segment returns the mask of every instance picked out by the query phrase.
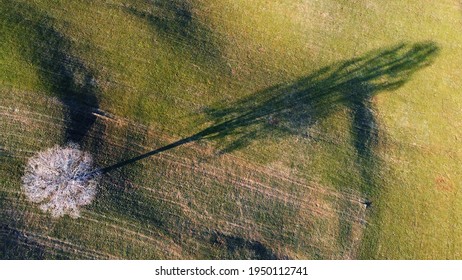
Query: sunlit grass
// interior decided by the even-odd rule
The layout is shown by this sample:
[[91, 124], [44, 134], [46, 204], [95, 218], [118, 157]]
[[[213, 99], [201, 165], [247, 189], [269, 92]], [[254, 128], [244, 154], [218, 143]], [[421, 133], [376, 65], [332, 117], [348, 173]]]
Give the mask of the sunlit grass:
[[[54, 88], [53, 81], [44, 79], [47, 74], [31, 58], [37, 55], [34, 45], [51, 39], [42, 37], [32, 27], [42, 24], [62, 35], [69, 44], [63, 51], [91, 71], [96, 80], [98, 105], [101, 110], [149, 127], [174, 141], [208, 128], [216, 121], [207, 114], [211, 109], [224, 108], [276, 86], [289, 86], [327, 66], [360, 57], [372, 50], [386, 49], [401, 43], [433, 42], [440, 50], [430, 66], [418, 70], [405, 84], [395, 90], [380, 92], [371, 100], [380, 130], [380, 141], [374, 151], [374, 168], [358, 161], [354, 143], [351, 113], [345, 106], [310, 126], [311, 138], [302, 133], [283, 136], [274, 132], [247, 143], [231, 153], [241, 159], [310, 183], [342, 191], [362, 192], [362, 196], [373, 201], [358, 258], [459, 258], [462, 228], [458, 220], [462, 209], [458, 190], [462, 177], [459, 164], [462, 160], [461, 134], [462, 102], [461, 96], [462, 48], [460, 3], [454, 0], [436, 1], [380, 1], [376, 0], [346, 1], [222, 1], [210, 0], [188, 1], [158, 1], [156, 5], [143, 1], [9, 1], [5, 0], [4, 13], [0, 13], [0, 85], [4, 96], [18, 92], [17, 106], [21, 106], [23, 95], [63, 97]], [[249, 200], [222, 182], [217, 192], [192, 194], [196, 187], [205, 183], [192, 175], [178, 178], [170, 174], [170, 180], [188, 188], [176, 190], [192, 209], [211, 211], [210, 217], [239, 215], [242, 207], [229, 203], [229, 197], [237, 196], [243, 204], [252, 203], [251, 215], [234, 221], [242, 223], [248, 219], [271, 228], [276, 237], [248, 228], [247, 237], [264, 240], [282, 239], [273, 249], [290, 257], [313, 258], [343, 257], [339, 252], [348, 232], [334, 221], [317, 220], [310, 229], [315, 231], [327, 228], [330, 234], [322, 248], [307, 249], [313, 232], [294, 228], [311, 218], [304, 214], [287, 222], [287, 230], [276, 227], [288, 215], [296, 215], [297, 207], [260, 203], [264, 198], [256, 196]], [[192, 213], [171, 204], [155, 201], [144, 192], [138, 195], [107, 192], [108, 200], [123, 199], [127, 205], [138, 198], [150, 207], [133, 206], [132, 218], [113, 210], [114, 205], [94, 207], [113, 218], [147, 228], [159, 235], [151, 237], [175, 248], [175, 253], [186, 258], [219, 256], [230, 257], [227, 253], [208, 244], [209, 233], [190, 233], [180, 236], [184, 230], [220, 227], [220, 222], [199, 219], [189, 226]], [[25, 138], [2, 135], [0, 146], [14, 149], [33, 149], [65, 142], [65, 127], [52, 129], [38, 126]], [[140, 163], [123, 170], [131, 180], [151, 187], [164, 185], [157, 181], [156, 164], [168, 174], [170, 166], [165, 163]], [[101, 246], [115, 256], [169, 258], [176, 257], [159, 251], [148, 254], [136, 242], [124, 239], [113, 245], [109, 241]], [[101, 149], [100, 164], [110, 164], [146, 150], [111, 152], [103, 137], [101, 146], [97, 145], [98, 140], [85, 139], [88, 149], [95, 153]], [[1, 182], [3, 190], [17, 189], [23, 160], [2, 157], [2, 161], [12, 167], [2, 167]], [[153, 149], [169, 141], [127, 130], [116, 132], [120, 139], [112, 141], [122, 146], [129, 146], [142, 140], [145, 146]], [[76, 229], [83, 225], [50, 221], [51, 234], [86, 244], [92, 239]], [[160, 211], [174, 213], [164, 221], [163, 229], [179, 221], [184, 229], [167, 233], [157, 229], [153, 221], [137, 216], [144, 209], [154, 216]], [[214, 151], [208, 157], [218, 157], [224, 139], [200, 141], [194, 145], [203, 145]], [[43, 105], [33, 109], [37, 112], [65, 117], [64, 108]], [[182, 146], [176, 154], [201, 161], [203, 151], [190, 152]], [[374, 184], [366, 182], [363, 175], [368, 172], [374, 177]], [[195, 248], [190, 250], [173, 246], [182, 242]], [[292, 186], [285, 190], [296, 195], [297, 188]], [[297, 232], [299, 236], [282, 236], [288, 232]], [[3, 122], [10, 126], [7, 116], [1, 116]], [[225, 167], [239, 174], [238, 167]], [[88, 230], [96, 233], [103, 225]], [[208, 206], [207, 199], [217, 202]], [[104, 219], [98, 215], [95, 224]], [[20, 8], [25, 3], [31, 10]], [[215, 186], [212, 179], [206, 186]]]

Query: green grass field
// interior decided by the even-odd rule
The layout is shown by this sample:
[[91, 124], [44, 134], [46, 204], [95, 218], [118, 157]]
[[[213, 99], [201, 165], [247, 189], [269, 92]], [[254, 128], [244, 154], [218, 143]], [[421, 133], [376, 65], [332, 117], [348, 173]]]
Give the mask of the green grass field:
[[[458, 191], [462, 181], [462, 65], [462, 5], [459, 0], [358, 1], [328, 0], [276, 0], [272, 1], [212, 0], [114, 0], [100, 1], [0, 0], [0, 217], [0, 258], [5, 259], [358, 259], [462, 259], [462, 200]], [[97, 167], [105, 167], [174, 143], [175, 147], [113, 170], [103, 176], [95, 203], [83, 209], [81, 218], [53, 218], [28, 201], [20, 188], [26, 160], [40, 150], [74, 141], [94, 156]], [[365, 208], [364, 201], [372, 201], [371, 207]]]

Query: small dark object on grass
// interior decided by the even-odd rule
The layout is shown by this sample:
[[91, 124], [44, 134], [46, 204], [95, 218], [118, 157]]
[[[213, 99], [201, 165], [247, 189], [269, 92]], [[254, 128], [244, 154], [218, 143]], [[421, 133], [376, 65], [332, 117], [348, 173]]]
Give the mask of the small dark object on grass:
[[366, 209], [370, 208], [372, 205], [372, 201], [368, 200], [363, 201], [362, 203]]

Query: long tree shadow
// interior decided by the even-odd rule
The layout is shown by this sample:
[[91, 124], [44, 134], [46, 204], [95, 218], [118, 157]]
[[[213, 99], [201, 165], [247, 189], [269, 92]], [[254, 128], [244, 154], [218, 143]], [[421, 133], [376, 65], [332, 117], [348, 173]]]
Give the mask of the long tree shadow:
[[424, 42], [415, 44], [401, 44], [388, 48], [370, 52], [361, 57], [336, 63], [318, 70], [309, 76], [300, 79], [292, 83], [278, 85], [256, 93], [233, 104], [228, 104], [225, 108], [219, 107], [206, 111], [215, 124], [193, 135], [152, 151], [98, 170], [97, 171], [104, 173], [184, 144], [204, 139], [215, 139], [226, 144], [226, 152], [241, 148], [253, 141], [270, 135], [283, 136], [297, 134], [340, 109], [345, 107], [349, 108], [352, 115], [354, 145], [359, 156], [365, 158], [369, 157], [378, 140], [378, 125], [371, 104], [372, 97], [381, 92], [397, 89], [406, 83], [416, 71], [431, 64], [439, 49], [434, 42]]
[[80, 143], [97, 118], [91, 113], [99, 107], [97, 96], [98, 91], [96, 79], [93, 72], [77, 57], [71, 54], [72, 43], [70, 39], [55, 29], [53, 19], [31, 4], [24, 2], [4, 0], [0, 8], [3, 28], [14, 30], [13, 39], [18, 41], [19, 49], [24, 59], [31, 62], [37, 69], [45, 86], [63, 102], [67, 109], [69, 122], [66, 128], [66, 141]]
[[274, 252], [259, 241], [246, 239], [239, 236], [228, 235], [221, 232], [215, 231], [210, 232], [210, 243], [214, 246], [224, 249], [225, 255], [219, 258], [224, 259], [240, 259], [263, 260], [271, 260], [284, 259], [287, 257], [280, 257]]
[[0, 260], [13, 259], [17, 260], [22, 259], [46, 259], [46, 255], [45, 248], [30, 238], [24, 233], [17, 229], [13, 228], [6, 224], [0, 223]]
[[133, 3], [127, 3], [122, 6], [122, 10], [132, 15], [144, 20], [159, 34], [178, 47], [187, 49], [194, 55], [195, 59], [199, 58], [205, 61], [216, 60], [220, 60], [221, 56], [216, 37], [208, 27], [195, 17], [193, 6], [189, 1], [179, 0], [158, 0], [156, 1], [149, 1], [143, 2], [144, 6], [136, 5]]

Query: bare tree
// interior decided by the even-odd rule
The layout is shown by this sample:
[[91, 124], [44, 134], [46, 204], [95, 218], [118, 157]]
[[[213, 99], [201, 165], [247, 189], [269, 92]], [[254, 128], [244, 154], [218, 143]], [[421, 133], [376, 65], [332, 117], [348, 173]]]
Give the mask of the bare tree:
[[99, 174], [92, 171], [92, 158], [89, 153], [81, 151], [78, 145], [71, 143], [64, 147], [55, 146], [47, 150], [38, 153], [29, 159], [26, 167], [24, 176], [22, 177], [23, 189], [28, 199], [32, 202], [40, 204], [40, 209], [46, 212], [50, 212], [53, 217], [61, 217], [67, 214], [74, 218], [79, 217], [80, 207], [91, 203], [96, 195], [96, 190]]

